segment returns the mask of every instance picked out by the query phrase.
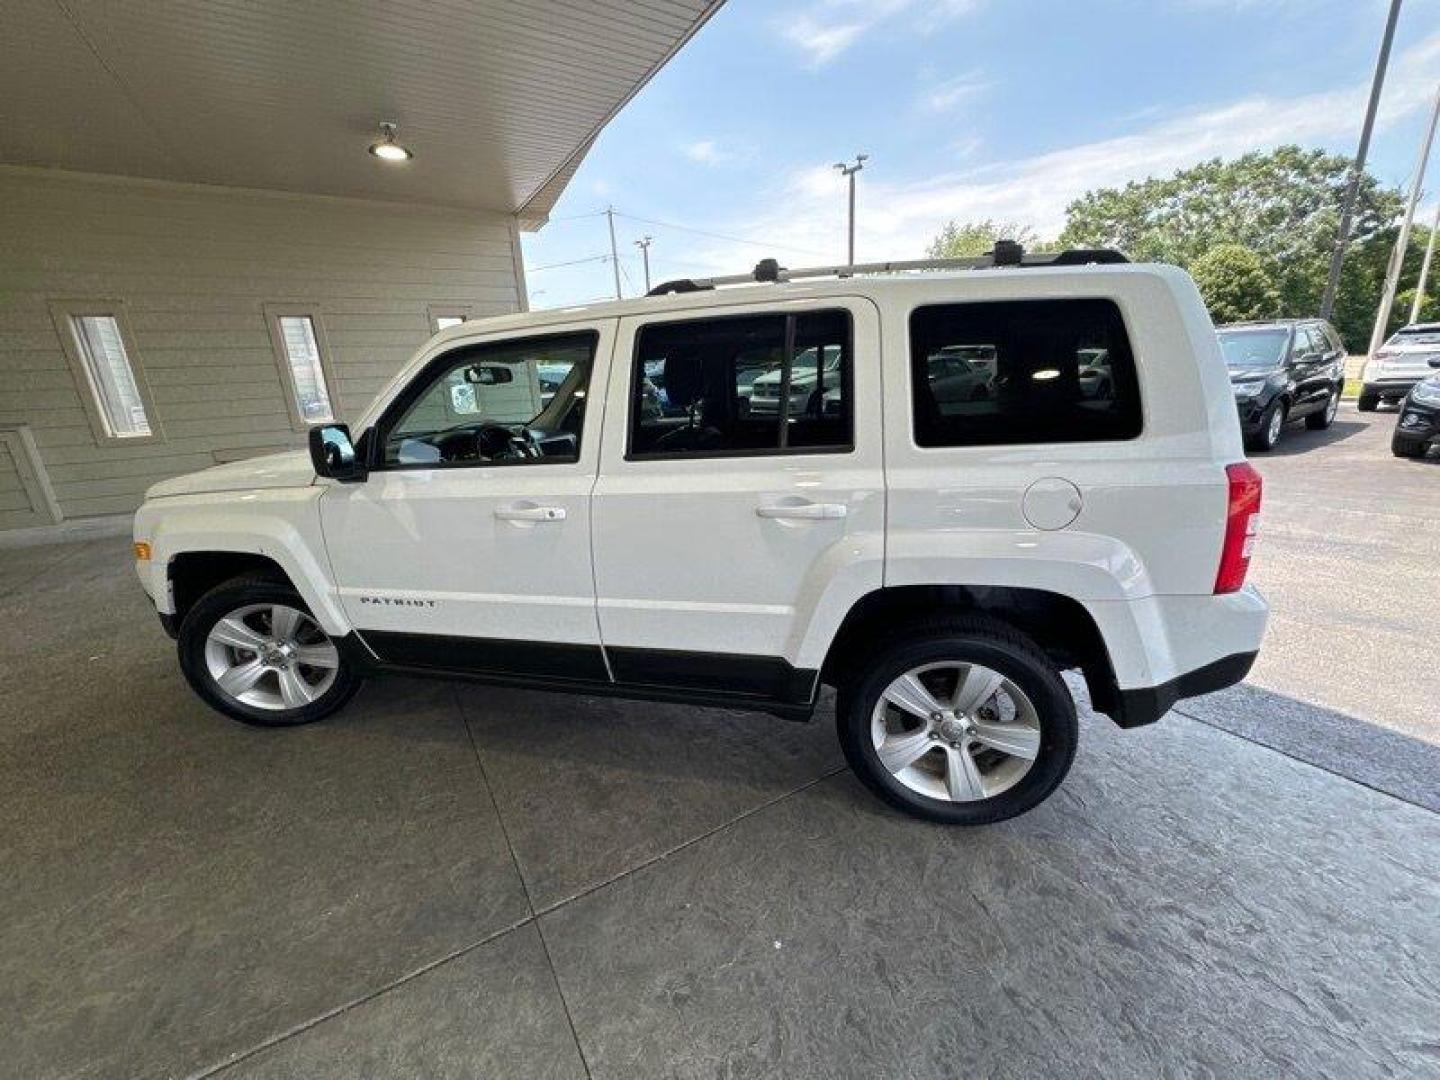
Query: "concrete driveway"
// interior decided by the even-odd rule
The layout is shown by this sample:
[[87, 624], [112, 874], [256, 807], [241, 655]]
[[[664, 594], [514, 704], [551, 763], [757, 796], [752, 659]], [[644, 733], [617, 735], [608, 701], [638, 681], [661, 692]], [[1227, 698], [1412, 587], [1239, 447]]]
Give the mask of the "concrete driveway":
[[[1342, 704], [1336, 657], [1364, 659], [1358, 639], [1378, 629], [1401, 640], [1409, 607], [1365, 599], [1368, 566], [1344, 552], [1412, 550], [1367, 530], [1412, 531], [1401, 510], [1375, 518], [1341, 459], [1420, 485], [1440, 481], [1440, 471], [1358, 452], [1382, 434], [1347, 413], [1329, 446], [1303, 453], [1304, 435], [1265, 465], [1271, 506], [1259, 572], [1281, 608], [1272, 649], [1318, 652], [1308, 680], [1266, 657], [1252, 686], [1192, 703], [1151, 728], [1127, 733], [1087, 714], [1079, 757], [1061, 793], [1029, 816], [986, 830], [944, 830], [892, 814], [843, 772], [826, 709], [811, 726], [740, 714], [402, 680], [372, 684], [334, 721], [291, 731], [246, 729], [207, 710], [190, 693], [130, 571], [123, 539], [0, 553], [0, 1073], [18, 1076], [896, 1077], [1433, 1076], [1440, 1067], [1440, 803], [1427, 810], [1427, 784], [1376, 743], [1433, 748], [1367, 721], [1403, 726], [1410, 712], [1341, 714], [1300, 699]], [[1264, 745], [1298, 726], [1351, 734], [1357, 749], [1314, 766]], [[1328, 601], [1280, 556], [1288, 542], [1327, 580], [1351, 580], [1354, 591]], [[1306, 509], [1304, 470], [1333, 479], [1328, 511]]]

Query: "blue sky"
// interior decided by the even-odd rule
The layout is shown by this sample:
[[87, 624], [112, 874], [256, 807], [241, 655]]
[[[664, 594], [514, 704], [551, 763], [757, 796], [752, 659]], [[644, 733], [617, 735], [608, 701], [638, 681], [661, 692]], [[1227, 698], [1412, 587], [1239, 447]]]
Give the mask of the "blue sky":
[[[1199, 160], [1292, 142], [1353, 154], [1387, 5], [1383, 0], [731, 0], [605, 129], [542, 230], [524, 239], [532, 306], [551, 307], [605, 298], [613, 292], [611, 269], [603, 260], [542, 269], [608, 252], [604, 206], [614, 204], [626, 296], [641, 292], [642, 272], [634, 240], [650, 234], [653, 279], [744, 271], [767, 253], [792, 266], [844, 261], [845, 188], [832, 163], [864, 151], [872, 158], [859, 178], [857, 259], [915, 258], [946, 219], [990, 218], [1027, 224], [1046, 236], [1059, 232], [1066, 202], [1088, 189], [1171, 172]], [[1405, 0], [1369, 166], [1387, 184], [1407, 183], [1440, 75], [1440, 0]], [[1440, 190], [1440, 160], [1432, 160], [1428, 190]]]

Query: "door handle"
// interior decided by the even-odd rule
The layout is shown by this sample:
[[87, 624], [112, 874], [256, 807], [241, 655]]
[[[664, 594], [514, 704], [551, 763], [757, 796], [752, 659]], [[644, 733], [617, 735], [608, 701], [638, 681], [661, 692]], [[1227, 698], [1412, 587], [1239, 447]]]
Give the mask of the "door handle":
[[566, 508], [554, 506], [526, 506], [524, 507], [500, 507], [495, 509], [494, 516], [502, 520], [522, 522], [548, 522], [561, 521], [566, 518]]
[[770, 519], [803, 520], [832, 520], [845, 518], [848, 513], [848, 506], [842, 503], [804, 503], [796, 505], [764, 505], [756, 507], [756, 514], [760, 517]]

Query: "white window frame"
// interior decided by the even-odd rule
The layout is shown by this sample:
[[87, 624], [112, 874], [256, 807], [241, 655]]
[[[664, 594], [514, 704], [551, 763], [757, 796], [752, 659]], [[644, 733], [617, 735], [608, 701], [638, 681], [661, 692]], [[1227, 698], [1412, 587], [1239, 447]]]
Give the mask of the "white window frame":
[[[116, 299], [54, 300], [48, 306], [79, 396], [98, 446], [138, 446], [164, 442], [164, 432], [136, 345], [125, 301]], [[112, 431], [80, 339], [77, 321], [85, 317], [109, 317], [115, 321], [132, 379], [150, 430], [149, 434], [120, 435]]]
[[[283, 389], [293, 429], [300, 433], [322, 424], [342, 422], [342, 412], [338, 396], [338, 386], [331, 360], [331, 355], [320, 307], [315, 304], [293, 303], [267, 303], [262, 306], [272, 345], [272, 351]], [[304, 317], [310, 319], [319, 353], [320, 365], [325, 390], [331, 407], [332, 419], [328, 421], [308, 421], [301, 411], [298, 391], [281, 327], [281, 318]]]
[[440, 318], [457, 318], [462, 321], [469, 321], [475, 318], [473, 305], [436, 304], [429, 304], [427, 308], [427, 317], [431, 335], [440, 332], [439, 322]]

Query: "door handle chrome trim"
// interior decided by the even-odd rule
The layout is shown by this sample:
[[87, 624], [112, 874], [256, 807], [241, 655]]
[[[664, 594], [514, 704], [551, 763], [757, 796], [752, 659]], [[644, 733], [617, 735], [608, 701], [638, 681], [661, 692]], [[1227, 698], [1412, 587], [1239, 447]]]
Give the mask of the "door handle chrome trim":
[[567, 516], [565, 508], [554, 506], [536, 506], [534, 507], [501, 507], [495, 509], [494, 516], [500, 520], [527, 522], [551, 522], [564, 520]]
[[806, 503], [797, 505], [764, 505], [756, 507], [756, 514], [760, 517], [770, 519], [810, 520], [833, 520], [845, 518], [848, 513], [848, 505], [841, 503]]

